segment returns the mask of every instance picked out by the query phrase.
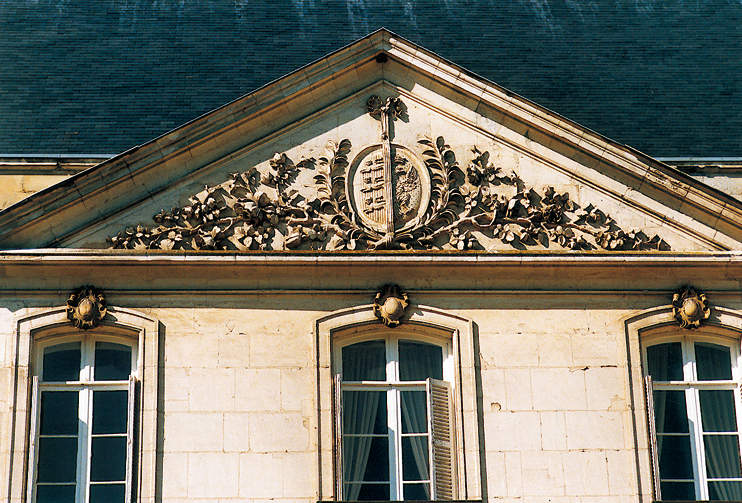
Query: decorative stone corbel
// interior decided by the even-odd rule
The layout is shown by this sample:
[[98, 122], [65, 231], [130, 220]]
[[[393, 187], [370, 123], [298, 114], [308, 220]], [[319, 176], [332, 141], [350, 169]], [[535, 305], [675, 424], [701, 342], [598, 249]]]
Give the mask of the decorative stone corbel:
[[400, 320], [409, 304], [409, 298], [407, 293], [402, 292], [399, 286], [395, 284], [389, 284], [384, 286], [380, 292], [376, 295], [374, 302], [374, 314], [387, 326], [393, 328], [400, 324]]
[[67, 317], [76, 328], [87, 330], [97, 327], [102, 319], [107, 315], [107, 303], [102, 292], [91, 286], [84, 286], [71, 295], [67, 302]]
[[683, 287], [679, 292], [674, 294], [672, 303], [674, 316], [681, 328], [688, 329], [694, 329], [700, 327], [701, 322], [709, 318], [711, 310], [705, 294], [701, 293], [697, 293], [693, 287]]

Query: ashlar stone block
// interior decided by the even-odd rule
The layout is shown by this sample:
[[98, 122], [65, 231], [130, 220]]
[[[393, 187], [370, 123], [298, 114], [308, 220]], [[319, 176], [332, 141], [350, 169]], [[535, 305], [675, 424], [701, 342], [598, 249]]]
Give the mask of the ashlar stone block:
[[192, 368], [189, 375], [189, 411], [233, 411], [235, 407], [235, 369], [206, 368]]
[[624, 367], [610, 366], [590, 367], [585, 373], [586, 390], [587, 394], [588, 409], [595, 410], [603, 410], [622, 411], [627, 409], [627, 390], [625, 382], [626, 369]]
[[507, 482], [507, 496], [519, 498], [523, 496], [523, 484], [521, 458], [521, 452], [507, 452], [505, 455], [505, 474]]
[[165, 452], [207, 452], [221, 451], [223, 447], [224, 427], [224, 414], [207, 412], [175, 412], [165, 414], [163, 420], [164, 432], [163, 447]]
[[163, 456], [162, 481], [162, 495], [164, 499], [171, 498], [184, 498], [188, 496], [188, 486], [187, 482], [188, 476], [188, 454], [179, 452], [177, 453], [170, 453], [166, 452]]
[[281, 408], [281, 370], [275, 369], [259, 368], [261, 369], [236, 369], [237, 384], [235, 392], [235, 404], [236, 410], [243, 411], [279, 411]]
[[523, 473], [523, 486], [524, 496], [560, 496], [565, 495], [565, 487], [563, 463], [561, 452], [527, 451], [522, 453], [521, 461]]
[[189, 457], [188, 472], [188, 498], [228, 498], [239, 497], [239, 453], [190, 453]]
[[565, 414], [568, 449], [620, 449], [624, 447], [624, 414], [620, 412], [600, 411], [567, 411]]
[[510, 451], [539, 450], [541, 446], [540, 418], [538, 412], [519, 412], [502, 411], [498, 412], [485, 412], [486, 450], [499, 452]]
[[287, 498], [313, 498], [316, 500], [315, 482], [317, 470], [315, 468], [315, 462], [316, 458], [313, 453], [294, 453], [286, 453], [283, 458], [282, 473], [284, 474], [283, 481], [283, 496]]
[[284, 473], [282, 459], [279, 454], [263, 453], [250, 453], [239, 454], [239, 498], [261, 498], [272, 499], [282, 494]]
[[258, 413], [252, 414], [249, 420], [249, 429], [253, 433], [250, 438], [250, 447], [252, 452], [302, 452], [307, 450], [309, 445], [308, 418], [304, 418], [301, 413], [285, 412], [283, 413]]
[[567, 440], [565, 414], [563, 411], [545, 411], [539, 413], [541, 422], [541, 431], [542, 449], [545, 451], [561, 451], [567, 449]]
[[585, 410], [587, 406], [585, 387], [584, 373], [583, 369], [567, 368], [544, 369], [540, 368], [531, 369], [531, 383], [533, 390], [533, 409], [543, 411], [550, 410], [554, 411], [561, 410]]
[[[224, 413], [224, 452], [247, 452], [249, 448], [250, 429], [249, 428], [250, 414], [246, 412], [236, 412], [232, 413]], [[260, 432], [255, 433], [260, 435]]]
[[562, 453], [564, 470], [566, 494], [578, 497], [591, 496], [607, 496], [609, 492], [606, 454], [601, 451], [570, 451]]
[[531, 377], [529, 369], [505, 369], [504, 374], [506, 397], [506, 409], [510, 411], [529, 410], [533, 409]]

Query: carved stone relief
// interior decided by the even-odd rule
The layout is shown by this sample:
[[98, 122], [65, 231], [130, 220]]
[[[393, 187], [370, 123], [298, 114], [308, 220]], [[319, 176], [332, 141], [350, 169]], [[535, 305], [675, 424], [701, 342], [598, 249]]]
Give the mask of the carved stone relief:
[[399, 286], [395, 284], [393, 285], [385, 285], [382, 289], [376, 296], [374, 302], [374, 314], [387, 326], [393, 328], [397, 326], [401, 323], [401, 318], [409, 304], [409, 298], [407, 293], [402, 292]]
[[[315, 250], [364, 250], [387, 249], [426, 250], [492, 250], [507, 246], [519, 249], [558, 248], [572, 250], [668, 250], [668, 244], [657, 235], [650, 237], [640, 230], [624, 230], [613, 218], [591, 203], [579, 203], [550, 186], [539, 190], [526, 184], [515, 171], [507, 171], [492, 160], [488, 151], [474, 146], [469, 153], [455, 152], [442, 137], [419, 139], [417, 146], [393, 144], [392, 123], [407, 113], [400, 98], [381, 99], [373, 95], [366, 104], [369, 115], [381, 123], [379, 142], [355, 150], [349, 139], [327, 141], [327, 156], [292, 161], [285, 153], [276, 153], [264, 167], [252, 167], [244, 173], [232, 173], [227, 181], [191, 196], [187, 204], [153, 216], [157, 226], [129, 228], [107, 239], [111, 247], [132, 249], [261, 250], [310, 249]], [[296, 182], [299, 171], [314, 170], [314, 188]], [[458, 157], [468, 158], [464, 168], [459, 165]]]
[[684, 287], [679, 292], [674, 294], [672, 303], [674, 316], [681, 328], [692, 329], [700, 327], [702, 322], [709, 318], [711, 310], [705, 294], [701, 293], [697, 293], [693, 287]]
[[70, 296], [67, 302], [67, 316], [74, 327], [85, 330], [91, 329], [97, 327], [102, 319], [107, 315], [107, 303], [102, 292], [91, 286], [84, 286]]

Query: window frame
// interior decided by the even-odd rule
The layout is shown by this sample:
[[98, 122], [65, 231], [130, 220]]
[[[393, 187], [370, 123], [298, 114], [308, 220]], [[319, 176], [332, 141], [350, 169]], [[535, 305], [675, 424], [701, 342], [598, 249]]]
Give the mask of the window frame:
[[[442, 380], [450, 385], [452, 390], [455, 378], [453, 353], [450, 340], [444, 337], [392, 329], [384, 327], [364, 333], [343, 337], [338, 337], [335, 342], [333, 369], [338, 388], [336, 402], [343, 391], [387, 391], [387, 422], [390, 431], [387, 435], [389, 442], [389, 473], [390, 501], [399, 501], [403, 499], [405, 481], [402, 472], [402, 439], [405, 435], [401, 430], [401, 404], [399, 394], [403, 391], [421, 391], [426, 393], [426, 411], [430, 412], [431, 379], [423, 381], [403, 381], [399, 379], [400, 371], [399, 342], [403, 340], [428, 344], [439, 347], [442, 353]], [[383, 341], [385, 348], [385, 381], [346, 381], [342, 379], [342, 352], [345, 347], [368, 341]], [[428, 484], [431, 495], [436, 494], [435, 463], [433, 456], [433, 433], [429, 417], [427, 431], [429, 458]], [[343, 493], [344, 485], [341, 454], [338, 460], [337, 489], [343, 500], [348, 500]], [[342, 453], [344, 438], [341, 425], [342, 417], [337, 417], [337, 449]], [[449, 425], [453, 426], [453, 419], [449, 413]], [[455, 480], [450, 481], [455, 485]]]
[[[451, 403], [452, 427], [455, 433], [452, 453], [455, 458], [455, 471], [452, 475], [455, 487], [454, 500], [481, 500], [485, 476], [480, 467], [484, 466], [484, 455], [481, 443], [483, 426], [481, 397], [477, 396], [477, 384], [479, 368], [476, 325], [469, 319], [447, 311], [424, 305], [417, 305], [409, 309], [401, 325], [392, 330], [414, 334], [411, 339], [428, 336], [445, 338], [450, 341], [453, 358], [454, 379], [451, 384], [452, 390]], [[338, 462], [336, 443], [335, 401], [333, 365], [335, 350], [335, 340], [356, 335], [363, 337], [370, 331], [386, 330], [373, 312], [373, 305], [364, 305], [334, 311], [316, 320], [314, 327], [314, 334], [316, 362], [315, 387], [317, 394], [317, 406], [310, 430], [311, 440], [317, 446], [316, 455], [317, 479], [316, 494], [319, 501], [338, 501], [340, 497], [337, 486]]]
[[[742, 404], [740, 389], [740, 382], [742, 378], [742, 350], [739, 339], [733, 335], [722, 331], [713, 332], [706, 330], [690, 332], [680, 332], [680, 328], [644, 338], [641, 349], [642, 353], [643, 373], [645, 377], [649, 407], [651, 407], [649, 420], [654, 422], [654, 399], [650, 397], [654, 391], [675, 390], [685, 390], [686, 410], [688, 420], [694, 488], [696, 500], [703, 501], [709, 499], [709, 478], [707, 473], [704, 432], [702, 427], [699, 391], [706, 390], [729, 390], [733, 392], [738, 443], [742, 457]], [[680, 342], [683, 374], [683, 381], [654, 381], [649, 374], [647, 351], [651, 346]], [[697, 360], [695, 356], [695, 342], [707, 343], [729, 348], [732, 380], [698, 380], [697, 375]], [[652, 461], [656, 487], [655, 492], [656, 498], [661, 501], [660, 479], [656, 426], [650, 423]]]
[[[13, 371], [7, 384], [9, 393], [9, 427], [6, 435], [0, 436], [0, 448], [9, 453], [6, 463], [0, 465], [4, 478], [8, 483], [4, 496], [12, 503], [27, 501], [30, 459], [32, 393], [35, 368], [34, 350], [37, 342], [78, 334], [78, 329], [71, 326], [67, 316], [67, 307], [63, 305], [50, 308], [23, 308], [14, 314], [12, 341], [9, 345], [9, 361], [13, 362]], [[158, 405], [161, 392], [159, 384], [160, 364], [160, 322], [154, 318], [132, 309], [109, 307], [107, 315], [98, 327], [88, 332], [94, 334], [108, 334], [116, 337], [136, 341], [138, 359], [136, 373], [138, 377], [137, 396], [133, 434], [138, 442], [132, 458], [134, 467], [132, 482], [138, 501], [150, 501], [156, 497], [158, 418]]]
[[[104, 330], [92, 332], [88, 331], [75, 334], [41, 337], [35, 340], [35, 346], [33, 352], [33, 391], [32, 395], [29, 458], [28, 502], [36, 502], [38, 466], [38, 442], [40, 435], [41, 393], [45, 391], [79, 391], [78, 414], [85, 414], [85, 420], [81, 422], [77, 434], [77, 450], [76, 485], [75, 501], [88, 502], [91, 486], [94, 482], [90, 479], [92, 451], [93, 394], [97, 391], [127, 391], [127, 416], [125, 478], [125, 501], [131, 501], [133, 490], [133, 470], [135, 389], [139, 366], [138, 340], [128, 335], [118, 335]], [[44, 353], [47, 348], [78, 341], [81, 343], [79, 379], [70, 381], [43, 381], [43, 365]], [[129, 347], [131, 351], [131, 370], [126, 380], [95, 380], [95, 351], [97, 342], [109, 342]]]

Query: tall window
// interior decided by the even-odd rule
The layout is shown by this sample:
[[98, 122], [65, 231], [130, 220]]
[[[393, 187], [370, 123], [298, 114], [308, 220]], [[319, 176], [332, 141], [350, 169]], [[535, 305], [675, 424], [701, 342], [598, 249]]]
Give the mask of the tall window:
[[133, 448], [134, 385], [133, 371], [136, 367], [136, 347], [126, 340], [86, 335], [81, 338], [64, 338], [37, 344], [32, 411], [29, 500], [38, 503], [109, 503], [130, 501]]
[[718, 340], [691, 336], [652, 344], [645, 348], [645, 358], [648, 380], [650, 415], [653, 411], [654, 440], [653, 444], [662, 500], [742, 500], [742, 475], [740, 467], [740, 398], [738, 386], [739, 343], [725, 343]]
[[450, 366], [450, 350], [446, 343], [407, 339], [402, 336], [390, 335], [384, 338], [347, 343], [340, 348], [337, 377], [338, 427], [340, 433], [341, 499], [352, 501], [373, 500], [415, 500], [452, 499], [453, 473], [450, 383], [444, 380], [444, 368]]

